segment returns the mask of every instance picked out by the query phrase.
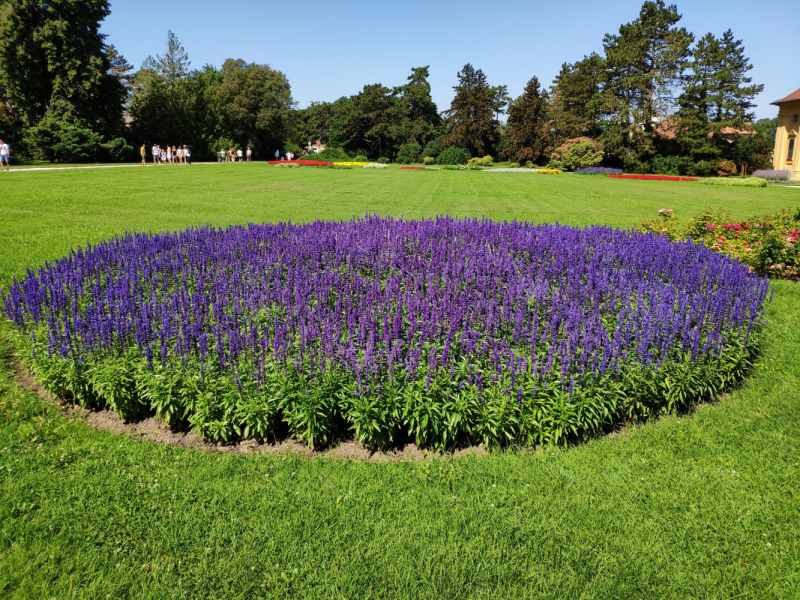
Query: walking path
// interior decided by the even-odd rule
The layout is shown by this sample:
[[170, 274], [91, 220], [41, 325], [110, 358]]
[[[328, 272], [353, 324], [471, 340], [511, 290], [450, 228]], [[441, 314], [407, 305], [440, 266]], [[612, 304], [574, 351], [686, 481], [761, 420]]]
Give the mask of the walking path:
[[[47, 171], [66, 170], [91, 169], [133, 168], [140, 167], [144, 165], [138, 164], [126, 164], [122, 165], [99, 165], [77, 166], [51, 167], [22, 167], [12, 168], [9, 172]], [[194, 162], [193, 165], [218, 164], [210, 162]], [[148, 163], [148, 164], [143, 166], [151, 167], [159, 166], [161, 165], [153, 165]], [[166, 165], [169, 166], [183, 166], [181, 165]]]

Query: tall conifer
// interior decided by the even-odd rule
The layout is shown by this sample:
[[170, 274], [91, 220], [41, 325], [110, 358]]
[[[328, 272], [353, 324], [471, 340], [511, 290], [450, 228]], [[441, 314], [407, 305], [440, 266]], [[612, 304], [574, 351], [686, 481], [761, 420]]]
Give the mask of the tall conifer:
[[527, 84], [522, 95], [510, 104], [507, 134], [508, 142], [503, 151], [503, 157], [512, 162], [523, 164], [528, 161], [536, 163], [541, 159], [545, 148], [547, 107], [547, 92], [541, 89], [538, 78], [534, 76]]
[[444, 143], [448, 146], [459, 146], [467, 149], [472, 156], [482, 156], [491, 151], [497, 135], [497, 122], [495, 118], [495, 105], [485, 74], [468, 63], [458, 75], [459, 84], [453, 88], [456, 93], [450, 108], [446, 113], [449, 130]]

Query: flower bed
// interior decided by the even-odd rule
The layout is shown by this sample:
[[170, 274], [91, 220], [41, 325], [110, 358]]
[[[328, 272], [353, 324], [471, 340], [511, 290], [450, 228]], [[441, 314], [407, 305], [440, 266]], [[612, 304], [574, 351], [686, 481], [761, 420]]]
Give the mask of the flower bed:
[[407, 170], [426, 170], [426, 167], [418, 166], [401, 166], [400, 169]]
[[358, 167], [371, 166], [377, 164], [377, 163], [364, 162], [360, 161], [342, 161], [340, 162], [335, 162], [331, 163], [335, 166], [346, 167]]
[[776, 182], [788, 182], [790, 179], [790, 170], [761, 169], [753, 172], [753, 177], [757, 177]]
[[274, 165], [289, 164], [296, 164], [300, 166], [331, 166], [335, 163], [323, 161], [305, 160], [295, 160], [293, 161], [268, 161], [268, 164]]
[[614, 168], [602, 167], [588, 167], [586, 168], [575, 169], [574, 173], [589, 175], [619, 175], [623, 174], [623, 170]]
[[152, 413], [169, 425], [183, 424], [211, 441], [243, 437], [269, 438], [284, 430], [316, 447], [348, 431], [372, 448], [413, 441], [423, 447], [447, 447], [456, 442], [533, 445], [586, 437], [613, 421], [670, 411], [714, 394], [743, 376], [756, 349], [769, 289], [768, 280], [750, 274], [746, 266], [701, 247], [629, 231], [446, 218], [410, 221], [370, 217], [354, 221], [196, 228], [169, 234], [130, 234], [74, 252], [15, 283], [3, 295], [4, 313], [14, 322], [23, 359], [47, 390], [85, 406], [105, 405], [128, 417]]
[[753, 217], [744, 221], [734, 220], [728, 212], [721, 211], [713, 215], [710, 209], [692, 218], [688, 223], [682, 224], [673, 218], [673, 210], [661, 209], [659, 213], [660, 220], [643, 223], [640, 229], [662, 235], [672, 240], [691, 240], [714, 251], [734, 257], [750, 267], [756, 273], [772, 277], [800, 280], [800, 209], [793, 211], [785, 210], [773, 215]]
[[643, 180], [664, 181], [681, 181], [685, 182], [690, 181], [698, 181], [698, 178], [684, 177], [663, 176], [657, 175], [633, 175], [624, 174], [620, 175], [608, 175], [609, 178]]
[[768, 183], [766, 179], [757, 177], [739, 177], [721, 178], [720, 177], [704, 179], [701, 183], [704, 185], [709, 185], [733, 187], [767, 187]]

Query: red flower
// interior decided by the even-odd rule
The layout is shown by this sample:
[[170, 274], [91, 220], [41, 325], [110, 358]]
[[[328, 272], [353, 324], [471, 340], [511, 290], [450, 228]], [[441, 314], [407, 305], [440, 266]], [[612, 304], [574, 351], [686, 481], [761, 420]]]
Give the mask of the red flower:
[[613, 178], [645, 180], [668, 181], [699, 181], [695, 178], [679, 177], [663, 176], [651, 175], [608, 175], [608, 177]]

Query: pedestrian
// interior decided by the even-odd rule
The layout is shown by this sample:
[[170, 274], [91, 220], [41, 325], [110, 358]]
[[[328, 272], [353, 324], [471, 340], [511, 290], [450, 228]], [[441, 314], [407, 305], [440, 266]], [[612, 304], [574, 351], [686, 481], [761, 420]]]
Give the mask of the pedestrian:
[[241, 148], [239, 148], [236, 153], [237, 153], [238, 162], [240, 163], [243, 162], [243, 152]]
[[172, 164], [172, 149], [170, 145], [167, 145], [166, 150], [166, 159], [168, 164]]
[[163, 165], [166, 164], [167, 160], [167, 154], [166, 150], [162, 149], [160, 151], [161, 164]]
[[2, 140], [0, 140], [0, 170], [2, 170], [4, 165], [6, 171], [10, 170], [10, 150], [8, 145]]
[[142, 166], [146, 166], [146, 148], [144, 142], [141, 146], [140, 151]]
[[280, 150], [276, 150], [275, 155], [275, 160], [278, 161], [279, 159], [280, 154]]
[[184, 155], [186, 164], [191, 164], [191, 152], [189, 147], [188, 146], [184, 146]]
[[246, 153], [247, 163], [251, 162], [252, 151], [250, 147], [248, 147]]
[[181, 147], [179, 146], [176, 151], [178, 164], [183, 164], [183, 151]]
[[152, 152], [153, 160], [154, 165], [157, 165], [159, 161], [160, 155], [160, 149], [158, 145], [154, 144], [152, 148]]

